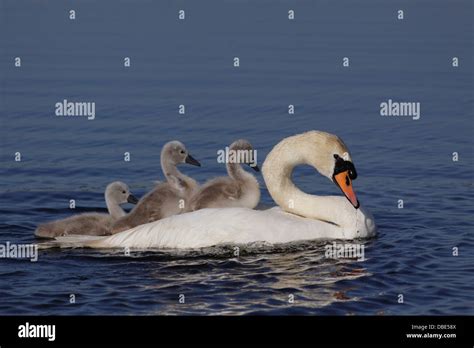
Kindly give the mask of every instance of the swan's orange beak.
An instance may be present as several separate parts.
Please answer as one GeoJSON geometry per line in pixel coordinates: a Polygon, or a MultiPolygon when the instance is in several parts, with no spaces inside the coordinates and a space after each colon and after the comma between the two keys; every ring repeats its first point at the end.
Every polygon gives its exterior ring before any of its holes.
{"type": "Polygon", "coordinates": [[[355,193],[352,186],[352,181],[349,176],[349,170],[345,171],[337,174],[333,176],[335,182],[337,186],[341,189],[345,196],[356,209],[358,209],[360,205],[358,201],[355,193]]]}

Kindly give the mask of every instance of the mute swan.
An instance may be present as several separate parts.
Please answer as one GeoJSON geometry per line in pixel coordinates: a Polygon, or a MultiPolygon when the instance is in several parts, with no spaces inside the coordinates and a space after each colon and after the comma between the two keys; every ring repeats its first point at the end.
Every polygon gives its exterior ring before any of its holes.
{"type": "Polygon", "coordinates": [[[120,207],[120,204],[129,203],[136,204],[138,201],[136,197],[131,194],[127,185],[122,182],[116,181],[108,185],[105,192],[105,199],[109,214],[91,213],[87,213],[73,216],[60,220],[39,225],[35,232],[36,237],[49,238],[53,238],[57,236],[72,234],[95,235],[105,235],[110,234],[109,231],[112,223],[117,219],[126,215],[125,211],[120,207]]]}
{"type": "Polygon", "coordinates": [[[370,237],[376,235],[376,226],[372,216],[357,200],[352,187],[352,180],[357,176],[348,149],[337,136],[318,131],[311,131],[284,139],[271,150],[263,165],[263,173],[266,184],[272,197],[281,206],[263,211],[259,211],[246,208],[209,208],[170,217],[162,220],[139,226],[112,236],[97,238],[93,240],[57,238],[60,245],[78,245],[95,248],[185,248],[196,248],[207,247],[219,244],[242,244],[254,242],[284,243],[302,240],[327,239],[349,239],[370,237]],[[291,181],[291,174],[294,167],[301,164],[309,164],[340,187],[346,197],[336,196],[318,196],[305,193],[298,189],[291,181]]]}
{"type": "MultiPolygon", "coordinates": [[[[252,209],[256,207],[260,199],[260,191],[258,182],[252,174],[246,172],[242,167],[239,160],[242,160],[239,154],[246,154],[241,156],[250,162],[253,152],[252,144],[245,140],[241,139],[232,143],[229,148],[231,154],[235,154],[234,160],[228,160],[226,165],[228,176],[215,178],[200,187],[200,189],[192,196],[189,206],[191,211],[207,208],[242,207],[246,207],[252,209]]],[[[251,168],[258,172],[259,168],[255,163],[251,168]]]]}
{"type": "Polygon", "coordinates": [[[157,184],[154,189],[142,197],[134,209],[127,215],[119,219],[113,224],[111,232],[114,234],[131,228],[136,226],[154,221],[183,212],[192,194],[198,189],[198,185],[196,181],[180,172],[177,168],[177,164],[186,163],[200,167],[200,163],[189,154],[184,144],[178,141],[172,141],[165,144],[161,152],[161,166],[167,182],[157,184]]]}

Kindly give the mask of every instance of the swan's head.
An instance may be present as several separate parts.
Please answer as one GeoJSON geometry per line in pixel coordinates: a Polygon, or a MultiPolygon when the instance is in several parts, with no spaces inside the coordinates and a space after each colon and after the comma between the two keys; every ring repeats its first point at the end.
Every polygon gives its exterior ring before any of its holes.
{"type": "Polygon", "coordinates": [[[319,131],[311,131],[301,135],[302,146],[307,146],[304,157],[307,163],[315,167],[323,176],[325,176],[338,186],[354,208],[358,209],[360,205],[353,188],[352,183],[357,177],[357,173],[348,149],[341,139],[335,135],[319,131]]]}
{"type": "Polygon", "coordinates": [[[260,170],[257,164],[257,160],[254,148],[253,147],[250,142],[244,139],[240,139],[235,141],[230,145],[229,150],[235,153],[238,159],[240,160],[239,163],[244,163],[248,165],[257,172],[261,171],[260,170]]]}
{"type": "Polygon", "coordinates": [[[352,181],[357,178],[357,173],[353,164],[352,161],[345,160],[337,154],[334,154],[334,167],[333,174],[331,179],[341,190],[345,196],[354,207],[354,208],[358,209],[360,205],[352,186],[352,181]]]}
{"type": "Polygon", "coordinates": [[[118,204],[130,203],[135,204],[139,201],[130,191],[128,185],[120,181],[116,181],[109,184],[106,189],[105,194],[106,200],[115,202],[118,204]]]}
{"type": "Polygon", "coordinates": [[[164,167],[163,164],[170,164],[176,166],[182,163],[185,163],[200,167],[201,165],[197,160],[190,155],[184,144],[178,141],[170,141],[164,145],[161,154],[162,167],[164,167]]]}

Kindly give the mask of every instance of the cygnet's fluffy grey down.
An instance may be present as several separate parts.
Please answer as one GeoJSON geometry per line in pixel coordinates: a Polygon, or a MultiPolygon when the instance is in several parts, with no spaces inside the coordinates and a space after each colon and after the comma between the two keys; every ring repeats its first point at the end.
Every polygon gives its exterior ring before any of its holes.
{"type": "Polygon", "coordinates": [[[147,223],[184,212],[190,198],[199,187],[197,182],[193,179],[181,173],[177,168],[178,164],[185,163],[200,167],[200,163],[189,154],[184,144],[178,141],[172,141],[164,144],[161,154],[161,167],[167,181],[156,185],[154,189],[145,195],[128,215],[119,219],[113,224],[112,229],[113,234],[147,223]]]}
{"type": "MultiPolygon", "coordinates": [[[[219,177],[211,180],[202,186],[193,196],[189,205],[190,211],[193,211],[205,208],[246,207],[252,209],[256,207],[260,199],[260,191],[258,182],[254,176],[243,169],[240,163],[228,163],[226,164],[228,176],[224,177],[219,177]]],[[[231,144],[230,151],[247,151],[247,154],[252,153],[253,149],[252,145],[246,140],[240,139],[231,144]]],[[[250,165],[258,173],[259,169],[256,163],[245,163],[250,165]]]]}
{"type": "Polygon", "coordinates": [[[54,238],[58,236],[63,236],[73,234],[90,235],[94,235],[98,236],[111,234],[110,230],[113,222],[121,217],[126,215],[125,211],[120,206],[121,204],[128,203],[136,204],[138,201],[136,197],[131,194],[127,184],[117,181],[108,185],[105,192],[105,199],[109,214],[97,213],[86,213],[73,216],[63,219],[39,225],[35,232],[35,236],[43,238],[54,238]]]}

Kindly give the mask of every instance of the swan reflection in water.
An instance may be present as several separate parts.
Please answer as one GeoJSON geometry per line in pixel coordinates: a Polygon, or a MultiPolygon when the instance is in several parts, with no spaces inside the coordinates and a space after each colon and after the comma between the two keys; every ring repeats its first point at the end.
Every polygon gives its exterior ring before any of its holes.
{"type": "MultiPolygon", "coordinates": [[[[269,246],[265,245],[256,245],[240,246],[240,257],[234,257],[235,246],[221,246],[199,250],[174,252],[162,252],[161,256],[169,259],[165,263],[157,262],[157,267],[150,266],[149,283],[143,286],[143,290],[155,292],[161,296],[155,298],[157,306],[149,313],[154,315],[201,314],[231,315],[279,313],[293,309],[293,314],[298,314],[299,302],[305,309],[300,312],[308,315],[307,308],[320,309],[337,302],[359,301],[358,297],[351,295],[351,291],[358,287],[353,283],[343,284],[339,283],[372,276],[364,266],[364,262],[359,262],[354,259],[328,259],[325,255],[325,242],[305,242],[292,245],[269,246]],[[184,303],[180,303],[180,295],[184,295],[184,303]],[[227,280],[229,287],[224,286],[227,280]]],[[[149,250],[140,255],[152,255],[149,250]]]]}

